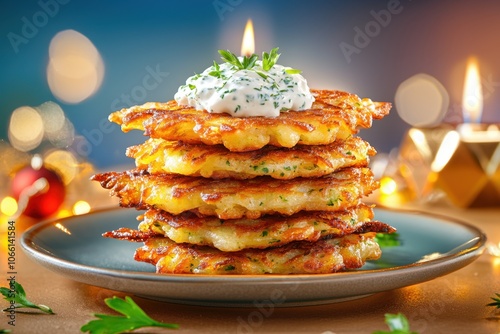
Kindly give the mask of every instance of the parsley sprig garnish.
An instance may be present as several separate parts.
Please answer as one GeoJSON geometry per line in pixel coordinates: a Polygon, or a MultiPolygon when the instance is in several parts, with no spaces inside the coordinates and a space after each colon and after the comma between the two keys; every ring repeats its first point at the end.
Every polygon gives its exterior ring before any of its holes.
{"type": "Polygon", "coordinates": [[[496,293],[497,298],[493,297],[490,298],[495,302],[488,303],[490,304],[487,304],[487,306],[492,306],[498,308],[496,309],[500,309],[500,294],[498,293],[496,293]]]}
{"type": "Polygon", "coordinates": [[[214,61],[213,64],[214,70],[209,72],[209,75],[219,78],[221,78],[222,74],[220,70],[220,67],[218,63],[214,61]]]}
{"type": "Polygon", "coordinates": [[[418,334],[418,333],[410,330],[410,326],[408,321],[406,317],[401,313],[396,314],[385,314],[385,323],[389,326],[390,331],[376,331],[371,334],[418,334]]]}
{"type": "MultiPolygon", "coordinates": [[[[230,64],[233,65],[236,70],[253,70],[260,76],[266,80],[269,76],[261,71],[258,71],[254,68],[259,57],[255,53],[250,56],[243,56],[241,60],[238,56],[228,50],[218,50],[219,54],[221,55],[221,59],[230,64]]],[[[262,53],[262,69],[266,72],[270,70],[277,62],[280,56],[278,52],[279,48],[277,47],[272,49],[269,53],[265,52],[262,53]]],[[[219,65],[214,60],[214,70],[208,74],[221,79],[221,73],[219,65]]],[[[288,68],[284,71],[289,74],[299,74],[302,72],[296,69],[288,68]]]]}
{"type": "Polygon", "coordinates": [[[277,62],[280,56],[277,52],[279,48],[273,48],[270,52],[270,53],[263,52],[262,57],[262,67],[265,71],[269,71],[277,62]]]}
{"type": "Polygon", "coordinates": [[[245,56],[243,57],[242,61],[234,54],[228,50],[218,50],[219,53],[224,61],[231,64],[240,70],[245,69],[251,69],[254,67],[258,57],[255,53],[250,56],[245,56]]]}
{"type": "MultiPolygon", "coordinates": [[[[33,303],[27,299],[25,291],[21,284],[16,281],[14,281],[10,288],[4,287],[0,287],[0,293],[3,295],[5,300],[12,304],[15,309],[22,308],[31,308],[40,310],[45,313],[50,314],[54,314],[51,308],[45,305],[41,304],[37,304],[33,303]]],[[[2,311],[8,311],[9,309],[8,307],[2,311]]]]}
{"type": "Polygon", "coordinates": [[[400,235],[396,232],[392,233],[377,233],[375,238],[376,242],[381,246],[379,247],[391,247],[400,246],[401,244],[400,235]]]}
{"type": "Polygon", "coordinates": [[[106,298],[105,301],[106,305],[117,312],[123,314],[120,316],[116,315],[94,314],[99,320],[92,320],[82,326],[80,330],[83,332],[88,332],[91,334],[116,334],[145,327],[160,327],[172,329],[177,329],[180,325],[160,322],[149,317],[130,297],[127,296],[123,299],[115,296],[112,298],[106,298]]]}

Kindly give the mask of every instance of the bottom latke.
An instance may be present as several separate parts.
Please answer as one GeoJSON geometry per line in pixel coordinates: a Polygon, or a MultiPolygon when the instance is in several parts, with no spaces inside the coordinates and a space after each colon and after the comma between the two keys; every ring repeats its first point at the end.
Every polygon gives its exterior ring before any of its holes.
{"type": "Polygon", "coordinates": [[[363,266],[367,260],[374,260],[379,258],[381,254],[380,247],[374,239],[376,232],[370,232],[363,234],[352,234],[339,238],[322,240],[315,242],[293,242],[280,247],[264,249],[247,249],[236,252],[223,252],[214,248],[183,243],[179,245],[167,238],[151,238],[145,241],[144,245],[136,250],[135,260],[155,264],[157,273],[166,274],[204,274],[208,275],[229,274],[249,275],[270,274],[322,274],[357,269],[363,266]]]}

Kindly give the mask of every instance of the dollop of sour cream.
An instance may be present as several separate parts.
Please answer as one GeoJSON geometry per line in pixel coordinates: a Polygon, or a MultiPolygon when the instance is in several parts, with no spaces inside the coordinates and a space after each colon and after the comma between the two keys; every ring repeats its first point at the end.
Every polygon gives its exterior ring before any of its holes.
{"type": "Polygon", "coordinates": [[[229,63],[220,64],[217,72],[214,64],[201,73],[188,78],[185,85],[180,86],[174,98],[179,105],[190,106],[200,110],[205,110],[211,113],[227,113],[235,117],[250,117],[254,116],[275,117],[279,116],[280,112],[291,110],[299,111],[309,109],[314,101],[306,80],[302,75],[293,71],[286,71],[290,69],[276,63],[266,72],[262,67],[262,61],[258,60],[252,69],[239,69],[229,63]]]}

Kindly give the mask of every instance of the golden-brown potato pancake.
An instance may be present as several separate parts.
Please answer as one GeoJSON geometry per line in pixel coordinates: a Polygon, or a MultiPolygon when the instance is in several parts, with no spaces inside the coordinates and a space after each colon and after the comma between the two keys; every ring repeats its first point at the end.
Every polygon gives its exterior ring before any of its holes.
{"type": "Polygon", "coordinates": [[[346,167],[366,167],[369,162],[369,156],[373,156],[376,152],[367,142],[357,137],[351,137],[344,142],[338,142],[328,145],[311,146],[299,145],[292,148],[279,148],[272,146],[266,146],[259,150],[244,152],[232,152],[221,145],[201,145],[150,138],[145,143],[128,148],[127,155],[135,159],[136,165],[139,169],[145,169],[151,174],[171,173],[210,178],[230,178],[245,179],[267,175],[277,179],[291,179],[297,177],[317,177],[329,174],[346,167]]]}
{"type": "MultiPolygon", "coordinates": [[[[160,210],[149,210],[143,215],[143,220],[139,225],[139,230],[146,233],[150,232],[157,235],[165,236],[178,243],[186,243],[210,246],[226,252],[238,251],[247,248],[264,248],[281,246],[293,241],[308,241],[313,242],[326,237],[338,237],[356,232],[373,220],[373,211],[370,205],[362,205],[337,212],[301,212],[291,216],[267,215],[258,219],[239,219],[223,220],[216,217],[198,217],[190,212],[179,215],[173,215],[160,210]]],[[[383,231],[388,232],[387,228],[383,231]]]]}
{"type": "Polygon", "coordinates": [[[373,119],[379,119],[388,114],[391,107],[391,103],[379,102],[373,102],[369,99],[361,99],[356,95],[339,91],[317,90],[311,90],[316,99],[310,110],[282,112],[277,118],[255,117],[238,118],[227,114],[218,114],[197,110],[191,107],[179,106],[174,100],[164,103],[152,102],[114,112],[108,118],[121,126],[122,130],[126,132],[135,129],[145,131],[145,135],[172,141],[181,141],[197,144],[201,143],[210,145],[221,144],[230,150],[239,152],[259,149],[268,144],[280,147],[292,147],[297,144],[310,145],[323,145],[332,143],[337,140],[344,140],[357,133],[360,127],[367,128],[371,127],[373,119]]]}
{"type": "Polygon", "coordinates": [[[217,216],[222,219],[257,218],[264,214],[271,214],[278,213],[286,215],[290,215],[302,210],[311,211],[338,211],[358,204],[361,197],[370,194],[378,185],[369,168],[347,168],[335,173],[317,178],[298,178],[291,180],[278,180],[265,176],[255,178],[247,180],[225,179],[218,180],[169,174],[152,175],[144,171],[108,172],[94,175],[92,179],[100,182],[102,187],[111,190],[111,194],[120,198],[120,204],[125,207],[135,207],[139,209],[146,209],[153,208],[163,210],[173,214],[179,214],[186,211],[192,211],[204,215],[217,216]]]}
{"type": "Polygon", "coordinates": [[[223,252],[211,247],[186,244],[178,244],[167,238],[152,238],[147,240],[144,245],[136,250],[134,258],[138,261],[146,262],[156,265],[156,273],[167,274],[196,274],[219,275],[233,274],[248,275],[271,274],[323,274],[361,268],[367,260],[374,260],[380,257],[381,251],[379,246],[374,239],[376,232],[370,232],[365,234],[352,234],[339,238],[320,240],[314,243],[303,241],[293,242],[280,247],[265,249],[248,249],[235,252],[223,252]]]}

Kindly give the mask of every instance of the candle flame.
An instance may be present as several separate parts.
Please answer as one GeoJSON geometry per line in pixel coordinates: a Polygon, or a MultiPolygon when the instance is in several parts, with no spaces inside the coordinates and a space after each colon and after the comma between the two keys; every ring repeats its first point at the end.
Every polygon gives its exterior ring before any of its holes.
{"type": "Polygon", "coordinates": [[[255,51],[255,41],[254,34],[253,23],[251,19],[248,19],[247,23],[246,24],[243,37],[241,49],[241,55],[250,57],[255,51]]]}
{"type": "Polygon", "coordinates": [[[464,122],[480,123],[483,107],[483,96],[480,78],[478,62],[476,58],[472,57],[468,60],[467,66],[464,86],[462,104],[464,122]]]}

